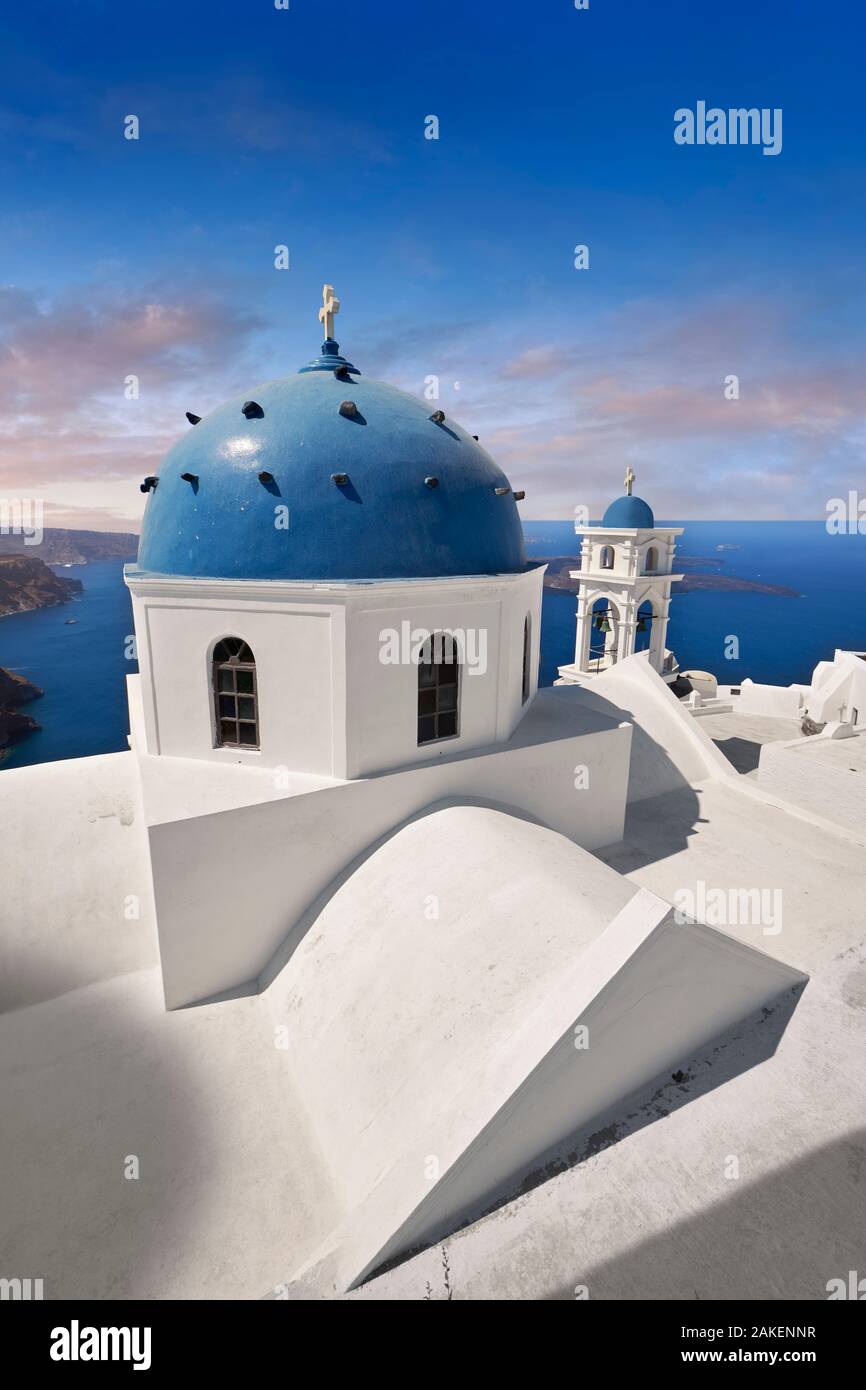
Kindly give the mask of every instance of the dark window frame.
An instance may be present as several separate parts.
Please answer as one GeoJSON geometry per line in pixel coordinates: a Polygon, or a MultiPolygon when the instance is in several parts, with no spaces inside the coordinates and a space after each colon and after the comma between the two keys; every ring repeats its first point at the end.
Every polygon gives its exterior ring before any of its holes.
{"type": "Polygon", "coordinates": [[[418,664],[416,729],[418,747],[460,737],[459,707],[460,703],[460,655],[457,640],[445,631],[429,635],[419,654],[418,664]]]}
{"type": "Polygon", "coordinates": [[[522,683],[522,703],[525,704],[530,697],[532,681],[531,662],[532,630],[531,614],[527,614],[525,618],[524,628],[522,683]]]}
{"type": "Polygon", "coordinates": [[[226,637],[216,644],[211,659],[212,693],[215,727],[215,747],[251,751],[260,750],[260,737],[257,674],[254,654],[246,642],[236,637],[226,637]]]}

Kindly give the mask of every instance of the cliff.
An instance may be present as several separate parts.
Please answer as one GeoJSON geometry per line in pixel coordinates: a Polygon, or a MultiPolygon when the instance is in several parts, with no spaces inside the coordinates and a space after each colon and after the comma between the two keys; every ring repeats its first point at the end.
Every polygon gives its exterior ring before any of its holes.
{"type": "Polygon", "coordinates": [[[40,559],[28,554],[0,555],[0,616],[51,606],[65,602],[84,589],[80,580],[59,577],[40,559]]]}
{"type": "Polygon", "coordinates": [[[0,707],[7,708],[25,703],[43,695],[43,690],[19,674],[0,666],[0,707]]]}
{"type": "MultiPolygon", "coordinates": [[[[139,536],[132,533],[101,532],[60,528],[45,528],[38,549],[39,558],[49,564],[81,564],[96,561],[114,559],[125,561],[135,561],[137,554],[139,536]]],[[[0,535],[0,555],[19,555],[32,556],[37,547],[26,545],[23,535],[0,535]]]]}
{"type": "Polygon", "coordinates": [[[18,713],[13,707],[37,698],[44,693],[40,688],[20,675],[0,666],[0,748],[2,748],[15,736],[39,729],[40,725],[29,716],[18,713]]]}

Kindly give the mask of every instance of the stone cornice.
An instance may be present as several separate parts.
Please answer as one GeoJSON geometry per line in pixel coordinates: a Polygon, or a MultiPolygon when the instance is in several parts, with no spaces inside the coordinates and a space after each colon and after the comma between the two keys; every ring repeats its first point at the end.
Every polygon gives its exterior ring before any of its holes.
{"type": "Polygon", "coordinates": [[[482,589],[487,586],[515,584],[545,567],[543,559],[521,572],[484,575],[454,576],[411,579],[383,579],[364,581],[341,581],[251,580],[171,576],[144,571],[133,565],[124,566],[124,583],[137,596],[279,602],[305,600],[344,601],[354,597],[369,596],[371,592],[387,593],[410,592],[415,595],[432,590],[438,594],[453,589],[482,589]]]}

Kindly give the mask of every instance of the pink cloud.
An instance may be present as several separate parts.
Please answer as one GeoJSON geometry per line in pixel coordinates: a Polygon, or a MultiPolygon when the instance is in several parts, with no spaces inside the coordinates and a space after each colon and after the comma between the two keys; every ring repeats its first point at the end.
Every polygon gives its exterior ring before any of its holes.
{"type": "Polygon", "coordinates": [[[136,476],[153,469],[182,426],[182,397],[197,401],[204,381],[211,391],[243,360],[260,320],[211,293],[163,291],[134,297],[87,291],[47,304],[17,289],[0,292],[0,487],[36,486],[61,479],[94,480],[136,476]],[[139,399],[126,400],[125,382],[130,375],[139,378],[139,399]]]}
{"type": "MultiPolygon", "coordinates": [[[[861,485],[866,392],[859,363],[831,359],[808,339],[791,331],[790,317],[803,309],[730,296],[695,303],[685,312],[659,299],[624,305],[548,343],[533,342],[525,323],[451,322],[395,330],[392,323],[377,323],[356,337],[358,364],[420,396],[428,375],[440,377],[442,403],[491,452],[528,496],[521,512],[528,517],[571,516],[578,502],[597,515],[620,488],[627,461],[659,516],[778,516],[822,516],[826,498],[861,485]],[[733,371],[740,377],[740,400],[725,400],[723,379],[733,371]]],[[[157,470],[167,448],[184,428],[183,410],[203,411],[266,373],[253,351],[261,321],[233,305],[228,294],[162,286],[135,296],[83,290],[49,304],[20,289],[0,290],[0,489],[43,486],[74,515],[86,488],[105,488],[102,511],[83,508],[79,525],[116,525],[126,494],[120,484],[157,470]],[[124,400],[124,377],[140,377],[140,400],[124,400]]]]}
{"type": "Polygon", "coordinates": [[[509,360],[499,369],[499,375],[505,380],[523,380],[550,377],[551,373],[561,373],[563,368],[563,355],[561,351],[548,346],[528,348],[516,357],[509,360]]]}

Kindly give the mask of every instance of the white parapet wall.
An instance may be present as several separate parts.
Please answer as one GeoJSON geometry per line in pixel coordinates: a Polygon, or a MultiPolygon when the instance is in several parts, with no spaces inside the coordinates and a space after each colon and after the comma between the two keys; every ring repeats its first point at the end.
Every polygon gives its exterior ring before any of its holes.
{"type": "Polygon", "coordinates": [[[532,817],[593,849],[622,839],[633,728],[618,717],[584,708],[577,687],[571,692],[540,691],[512,738],[487,749],[355,781],[296,787],[296,778],[286,794],[262,793],[262,775],[236,769],[236,776],[251,779],[247,803],[210,808],[196,792],[197,779],[207,777],[207,793],[217,796],[211,769],[187,760],[143,758],[143,779],[166,1006],[172,1008],[199,1001],[259,979],[279,951],[289,948],[306,912],[381,838],[432,805],[451,799],[498,805],[532,817]]]}
{"type": "Polygon", "coordinates": [[[806,738],[765,744],[761,750],[758,772],[758,784],[761,790],[783,799],[805,811],[861,834],[866,833],[866,729],[849,737],[837,737],[840,725],[829,725],[824,733],[806,738]]]}
{"type": "Polygon", "coordinates": [[[783,718],[796,718],[804,707],[804,692],[809,688],[797,685],[779,686],[757,683],[748,678],[740,683],[736,708],[739,713],[761,715],[783,718]]]}
{"type": "Polygon", "coordinates": [[[729,762],[693,717],[687,706],[675,697],[664,681],[649,664],[645,652],[626,659],[584,684],[555,686],[553,691],[567,697],[576,689],[582,704],[612,718],[626,719],[634,725],[628,793],[629,802],[639,801],[711,777],[729,778],[736,775],[729,762]]]}
{"type": "Polygon", "coordinates": [[[806,713],[815,723],[843,721],[866,726],[866,653],[836,648],[833,660],[819,662],[813,672],[810,684],[795,684],[779,686],[756,682],[747,677],[738,687],[719,686],[719,695],[735,694],[737,712],[785,718],[797,718],[806,713]]]}
{"type": "Polygon", "coordinates": [[[5,769],[0,778],[0,1012],[25,1007],[99,981],[155,965],[157,955],[145,826],[137,759],[129,752],[5,769]]]}

